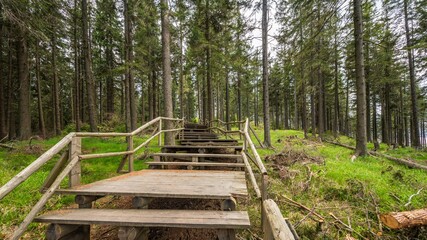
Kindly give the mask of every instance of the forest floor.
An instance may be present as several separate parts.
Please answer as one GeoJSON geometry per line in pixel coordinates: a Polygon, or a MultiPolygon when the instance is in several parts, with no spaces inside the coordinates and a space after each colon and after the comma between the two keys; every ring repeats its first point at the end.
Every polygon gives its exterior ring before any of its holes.
{"type": "MultiPolygon", "coordinates": [[[[393,211],[401,211],[427,207],[427,172],[419,169],[411,169],[386,159],[369,156],[352,160],[353,151],[345,148],[311,139],[305,140],[301,131],[285,130],[271,130],[274,150],[260,149],[259,153],[265,161],[270,176],[269,189],[269,196],[277,202],[283,213],[293,224],[301,239],[344,239],[347,235],[359,239],[427,239],[427,229],[422,227],[396,231],[381,225],[378,219],[378,214],[393,211]],[[309,210],[302,209],[298,204],[306,206],[309,210]]],[[[0,239],[4,239],[23,219],[40,197],[39,188],[55,162],[51,161],[16,190],[0,201],[0,239]]],[[[61,139],[57,137],[47,140],[33,140],[30,147],[29,142],[13,142],[15,150],[0,149],[0,187],[35,159],[61,139]]],[[[120,157],[87,160],[83,165],[83,182],[89,182],[114,176],[120,157]]],[[[124,137],[112,139],[83,139],[83,151],[93,153],[102,152],[123,151],[126,145],[124,137]]],[[[248,202],[248,210],[251,217],[252,229],[239,233],[239,239],[262,239],[260,224],[260,206],[253,193],[248,202]]],[[[392,156],[414,160],[427,166],[427,152],[404,148],[388,150],[386,145],[381,145],[380,151],[392,156]]],[[[73,198],[65,196],[54,196],[46,206],[45,211],[73,205],[73,198]]],[[[31,224],[23,239],[43,239],[45,227],[39,224],[31,224]]],[[[354,146],[354,140],[340,136],[339,142],[354,146]]],[[[136,170],[145,168],[143,161],[135,161],[136,170]]],[[[257,132],[262,139],[262,131],[258,128],[257,132]]],[[[158,148],[152,147],[149,151],[158,151],[158,148]]],[[[143,137],[135,141],[142,142],[143,137]]],[[[252,189],[249,183],[247,188],[252,189]]],[[[68,183],[64,181],[64,186],[68,183]]]]}

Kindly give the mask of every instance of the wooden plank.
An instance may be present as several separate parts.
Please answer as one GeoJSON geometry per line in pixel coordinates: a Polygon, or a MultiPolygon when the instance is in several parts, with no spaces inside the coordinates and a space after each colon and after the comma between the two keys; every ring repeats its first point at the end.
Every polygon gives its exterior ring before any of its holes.
{"type": "Polygon", "coordinates": [[[204,149],[220,149],[224,148],[235,149],[241,149],[244,147],[240,146],[235,146],[231,145],[221,146],[214,145],[210,146],[203,145],[199,146],[195,145],[172,145],[174,146],[168,145],[164,145],[166,146],[161,146],[161,148],[170,149],[195,149],[199,148],[204,149]]]}
{"type": "Polygon", "coordinates": [[[240,159],[242,155],[238,154],[210,154],[192,153],[152,153],[154,154],[150,154],[150,156],[154,156],[173,157],[198,157],[219,158],[235,158],[240,159]]]}
{"type": "Polygon", "coordinates": [[[168,210],[138,209],[72,209],[67,210],[62,210],[49,213],[36,218],[36,222],[63,224],[88,225],[92,224],[137,227],[166,227],[189,228],[233,229],[250,228],[250,223],[248,213],[243,211],[215,211],[193,210],[168,210]]]}
{"type": "Polygon", "coordinates": [[[241,163],[226,163],[206,162],[147,162],[148,165],[153,166],[195,166],[214,167],[245,167],[245,164],[241,163]]]}
{"type": "Polygon", "coordinates": [[[183,139],[185,140],[178,140],[181,142],[212,142],[216,143],[219,142],[217,143],[230,142],[234,142],[232,143],[238,142],[237,140],[229,139],[199,139],[187,140],[183,139]]]}
{"type": "Polygon", "coordinates": [[[276,203],[273,200],[269,199],[264,201],[263,202],[263,208],[265,212],[266,216],[266,221],[264,227],[264,240],[296,240],[292,232],[288,226],[279,209],[276,203]]]}
{"type": "Polygon", "coordinates": [[[75,134],[76,133],[69,133],[60,141],[34,161],[27,167],[15,176],[13,178],[0,188],[0,200],[2,199],[9,193],[28,178],[31,175],[36,171],[54,156],[70,143],[75,134]]]}
{"type": "Polygon", "coordinates": [[[245,176],[244,172],[236,171],[220,171],[216,170],[206,171],[201,170],[197,171],[181,170],[144,170],[142,171],[134,172],[127,174],[70,189],[58,189],[56,193],[83,195],[97,195],[101,196],[112,195],[125,195],[147,197],[165,197],[188,198],[219,199],[225,199],[231,196],[240,197],[247,197],[247,190],[245,176]]]}

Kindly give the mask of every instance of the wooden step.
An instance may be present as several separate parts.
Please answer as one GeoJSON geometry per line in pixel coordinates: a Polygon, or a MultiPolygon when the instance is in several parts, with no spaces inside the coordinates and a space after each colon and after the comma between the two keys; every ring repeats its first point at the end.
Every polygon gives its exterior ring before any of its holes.
{"type": "Polygon", "coordinates": [[[193,129],[206,129],[209,127],[206,125],[199,124],[193,123],[185,123],[184,126],[184,128],[193,129]]]}
{"type": "Polygon", "coordinates": [[[225,167],[240,168],[244,168],[246,164],[242,163],[228,163],[208,162],[147,162],[148,165],[153,166],[185,166],[204,167],[225,167]]]}
{"type": "MultiPolygon", "coordinates": [[[[237,141],[227,142],[223,142],[205,141],[207,140],[201,141],[188,140],[184,140],[179,143],[183,146],[217,146],[225,148],[229,146],[233,146],[237,144],[238,143],[237,141]]],[[[178,141],[180,141],[179,139],[178,141]]]]}
{"type": "Polygon", "coordinates": [[[176,170],[144,170],[137,171],[111,178],[84,185],[74,187],[70,189],[57,189],[54,193],[61,194],[79,195],[90,196],[105,196],[109,195],[122,196],[135,196],[151,198],[170,198],[201,199],[227,199],[231,197],[240,198],[246,198],[248,193],[246,184],[245,173],[241,171],[209,170],[206,171],[200,170],[195,171],[191,170],[179,170],[178,174],[176,170]]]}
{"type": "Polygon", "coordinates": [[[226,146],[219,146],[215,145],[211,146],[206,146],[200,145],[202,146],[194,145],[165,145],[160,147],[163,149],[230,149],[241,150],[244,148],[241,146],[232,145],[226,146]]]}
{"type": "Polygon", "coordinates": [[[250,228],[250,223],[248,213],[243,211],[214,211],[192,210],[164,210],[142,209],[68,209],[51,212],[36,218],[35,222],[63,224],[84,225],[90,225],[94,224],[103,225],[109,225],[135,227],[162,227],[185,228],[224,229],[235,229],[250,228]]]}
{"type": "Polygon", "coordinates": [[[203,133],[205,132],[209,133],[209,129],[205,128],[207,129],[201,129],[193,128],[195,129],[191,128],[184,128],[184,130],[182,131],[187,132],[199,132],[203,133]]]}
{"type": "Polygon", "coordinates": [[[216,136],[181,136],[181,137],[180,139],[178,135],[177,137],[178,139],[185,140],[190,140],[205,139],[216,140],[219,138],[216,136]]]}
{"type": "Polygon", "coordinates": [[[150,154],[150,156],[171,157],[187,157],[206,158],[233,158],[240,159],[242,156],[239,154],[212,154],[206,153],[208,154],[202,153],[152,153],[154,154],[150,154]]]}
{"type": "Polygon", "coordinates": [[[178,140],[182,143],[183,142],[205,142],[222,143],[228,143],[233,142],[231,143],[236,143],[239,141],[232,139],[196,139],[192,140],[178,140]]]}

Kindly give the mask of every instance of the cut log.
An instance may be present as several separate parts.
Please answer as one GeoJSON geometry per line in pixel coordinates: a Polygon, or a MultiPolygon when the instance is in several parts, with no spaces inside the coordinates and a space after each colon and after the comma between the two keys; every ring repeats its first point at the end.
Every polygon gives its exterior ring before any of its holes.
{"type": "Polygon", "coordinates": [[[399,229],[417,226],[426,225],[427,225],[427,208],[423,209],[420,209],[411,211],[399,212],[393,212],[386,214],[381,215],[380,218],[383,223],[390,228],[395,229],[399,229]]]}

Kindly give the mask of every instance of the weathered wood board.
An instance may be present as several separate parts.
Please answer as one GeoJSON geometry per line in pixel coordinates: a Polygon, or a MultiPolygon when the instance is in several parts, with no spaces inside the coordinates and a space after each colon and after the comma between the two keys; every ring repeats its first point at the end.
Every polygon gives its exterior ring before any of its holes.
{"type": "Polygon", "coordinates": [[[231,197],[244,198],[248,196],[245,177],[245,173],[240,171],[217,171],[211,170],[207,171],[199,170],[195,171],[187,170],[143,170],[126,174],[116,177],[69,189],[58,189],[56,193],[64,194],[105,196],[106,195],[125,195],[160,198],[186,198],[209,199],[227,199],[231,197]]]}
{"type": "Polygon", "coordinates": [[[63,224],[85,225],[96,224],[100,224],[122,226],[147,227],[168,227],[191,228],[235,229],[242,228],[250,228],[250,222],[248,213],[243,211],[216,211],[194,210],[164,210],[142,209],[70,209],[51,212],[36,218],[35,221],[40,222],[63,224]]]}

